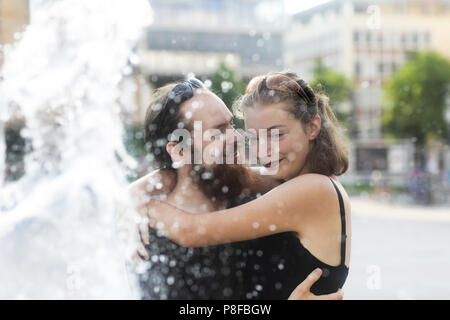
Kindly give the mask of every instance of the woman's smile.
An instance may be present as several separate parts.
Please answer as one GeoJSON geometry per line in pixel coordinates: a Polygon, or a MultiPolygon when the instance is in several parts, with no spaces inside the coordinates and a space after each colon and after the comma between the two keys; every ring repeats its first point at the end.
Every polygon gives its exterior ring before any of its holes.
{"type": "Polygon", "coordinates": [[[269,168],[277,166],[285,159],[283,158],[281,159],[280,159],[277,161],[271,162],[264,164],[265,169],[266,168],[269,168]]]}

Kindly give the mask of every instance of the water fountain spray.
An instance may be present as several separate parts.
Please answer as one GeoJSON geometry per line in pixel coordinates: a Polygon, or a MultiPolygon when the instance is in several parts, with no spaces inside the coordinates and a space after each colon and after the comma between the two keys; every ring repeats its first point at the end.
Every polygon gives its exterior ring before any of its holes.
{"type": "Polygon", "coordinates": [[[31,150],[25,158],[25,175],[16,182],[5,183],[4,170],[4,138],[0,137],[1,168],[0,221],[0,298],[77,299],[132,298],[124,268],[123,256],[132,246],[118,246],[132,238],[126,228],[117,228],[116,214],[120,208],[128,208],[125,171],[135,164],[127,154],[122,143],[122,125],[120,119],[120,85],[142,31],[152,21],[151,9],[147,0],[37,0],[32,3],[31,21],[18,42],[10,48],[4,48],[5,59],[0,78],[0,127],[10,120],[14,112],[20,112],[26,125],[21,132],[22,137],[31,140],[31,150]]]}

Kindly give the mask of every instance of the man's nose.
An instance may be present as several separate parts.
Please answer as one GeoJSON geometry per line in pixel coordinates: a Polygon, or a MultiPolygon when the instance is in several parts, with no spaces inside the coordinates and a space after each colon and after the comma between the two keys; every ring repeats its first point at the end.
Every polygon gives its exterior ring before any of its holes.
{"type": "Polygon", "coordinates": [[[233,129],[234,135],[236,136],[236,140],[239,144],[239,142],[244,142],[244,136],[238,131],[234,128],[233,129]]]}

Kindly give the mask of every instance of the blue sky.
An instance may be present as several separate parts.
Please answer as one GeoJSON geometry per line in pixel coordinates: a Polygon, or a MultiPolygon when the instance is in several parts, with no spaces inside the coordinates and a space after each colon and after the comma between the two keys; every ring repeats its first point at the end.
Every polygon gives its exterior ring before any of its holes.
{"type": "Polygon", "coordinates": [[[329,1],[330,0],[317,0],[313,1],[309,0],[284,0],[285,2],[285,6],[288,13],[293,13],[308,9],[315,6],[322,4],[329,1]]]}

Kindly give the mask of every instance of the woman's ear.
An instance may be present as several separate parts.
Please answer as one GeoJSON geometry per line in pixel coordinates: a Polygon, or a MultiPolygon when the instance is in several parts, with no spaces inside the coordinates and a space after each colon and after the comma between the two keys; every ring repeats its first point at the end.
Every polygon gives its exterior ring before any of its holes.
{"type": "Polygon", "coordinates": [[[321,127],[321,119],[319,115],[317,113],[310,122],[309,125],[310,130],[309,131],[309,140],[314,140],[319,134],[321,127]]]}

